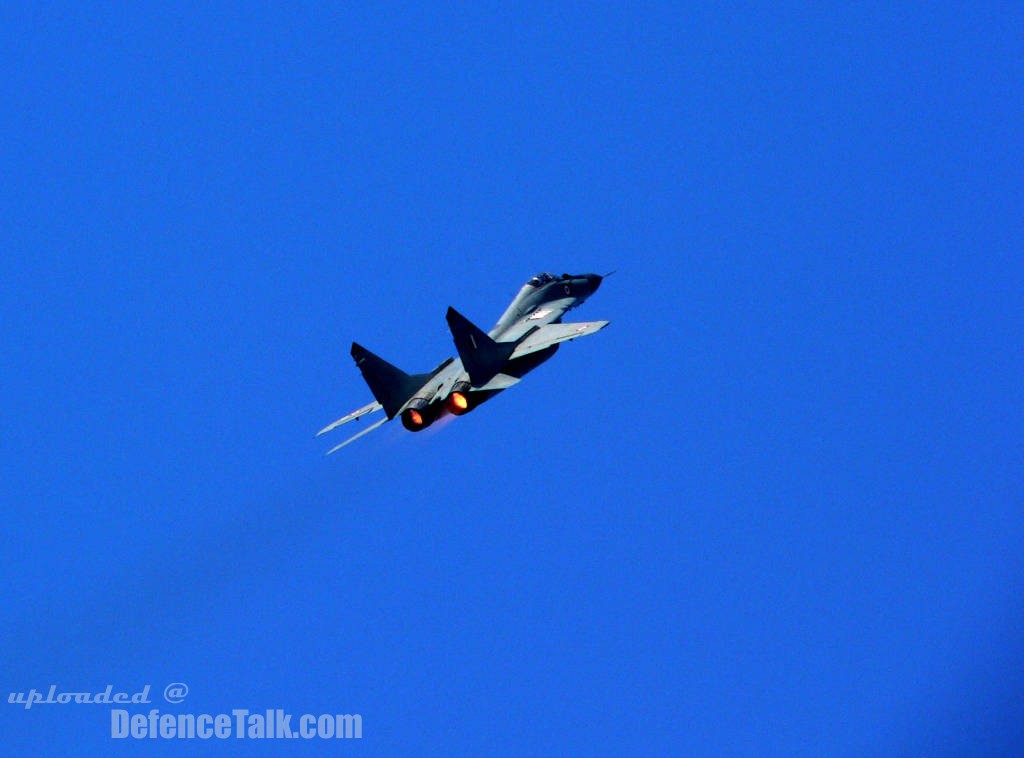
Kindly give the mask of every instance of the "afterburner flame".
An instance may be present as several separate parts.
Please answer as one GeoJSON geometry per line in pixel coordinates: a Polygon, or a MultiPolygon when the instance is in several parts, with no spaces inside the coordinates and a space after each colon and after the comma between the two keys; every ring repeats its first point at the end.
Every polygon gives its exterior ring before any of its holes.
{"type": "Polygon", "coordinates": [[[411,408],[408,412],[408,416],[411,423],[417,426],[423,425],[423,418],[419,411],[411,408]]]}
{"type": "Polygon", "coordinates": [[[467,394],[461,391],[457,390],[450,393],[446,400],[445,405],[448,412],[453,415],[458,416],[468,413],[471,408],[467,394]]]}

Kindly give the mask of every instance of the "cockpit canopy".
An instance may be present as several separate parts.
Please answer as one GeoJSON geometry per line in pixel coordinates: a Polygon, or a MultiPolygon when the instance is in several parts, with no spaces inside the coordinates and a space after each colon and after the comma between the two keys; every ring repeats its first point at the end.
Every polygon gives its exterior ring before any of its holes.
{"type": "Polygon", "coordinates": [[[527,284],[534,287],[539,287],[552,281],[555,281],[556,277],[550,273],[540,273],[529,280],[527,284]]]}

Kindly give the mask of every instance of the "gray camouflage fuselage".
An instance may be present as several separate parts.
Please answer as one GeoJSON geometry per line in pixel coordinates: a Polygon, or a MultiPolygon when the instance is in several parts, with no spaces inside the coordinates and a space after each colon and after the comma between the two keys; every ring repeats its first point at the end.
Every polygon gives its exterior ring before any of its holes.
{"type": "Polygon", "coordinates": [[[563,323],[564,314],[581,304],[599,288],[603,277],[593,274],[555,276],[545,273],[531,278],[521,289],[490,332],[485,333],[451,307],[446,316],[459,357],[446,359],[432,371],[424,374],[407,374],[355,342],[350,351],[376,400],[321,429],[320,434],[379,410],[385,410],[385,418],[329,451],[333,452],[396,416],[401,416],[403,425],[413,431],[421,430],[445,413],[462,415],[512,385],[555,353],[561,342],[594,333],[608,325],[607,321],[563,323]]]}

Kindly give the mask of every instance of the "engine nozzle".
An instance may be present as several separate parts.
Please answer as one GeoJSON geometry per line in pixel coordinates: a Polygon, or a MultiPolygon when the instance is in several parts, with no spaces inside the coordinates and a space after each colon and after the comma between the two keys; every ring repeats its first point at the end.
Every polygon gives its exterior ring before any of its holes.
{"type": "Polygon", "coordinates": [[[446,399],[445,404],[446,410],[453,415],[460,416],[465,414],[472,410],[473,406],[470,393],[471,385],[467,382],[457,382],[454,386],[452,391],[446,399]]]}
{"type": "Polygon", "coordinates": [[[423,398],[414,398],[402,412],[401,417],[402,424],[408,431],[419,431],[427,427],[435,420],[437,413],[423,398]]]}

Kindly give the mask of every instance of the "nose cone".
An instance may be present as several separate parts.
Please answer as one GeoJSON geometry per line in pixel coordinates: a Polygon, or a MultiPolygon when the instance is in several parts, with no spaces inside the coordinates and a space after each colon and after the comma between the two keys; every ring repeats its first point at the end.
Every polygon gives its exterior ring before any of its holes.
{"type": "Polygon", "coordinates": [[[583,278],[588,281],[589,294],[596,292],[603,280],[602,276],[594,274],[585,274],[583,278]]]}

